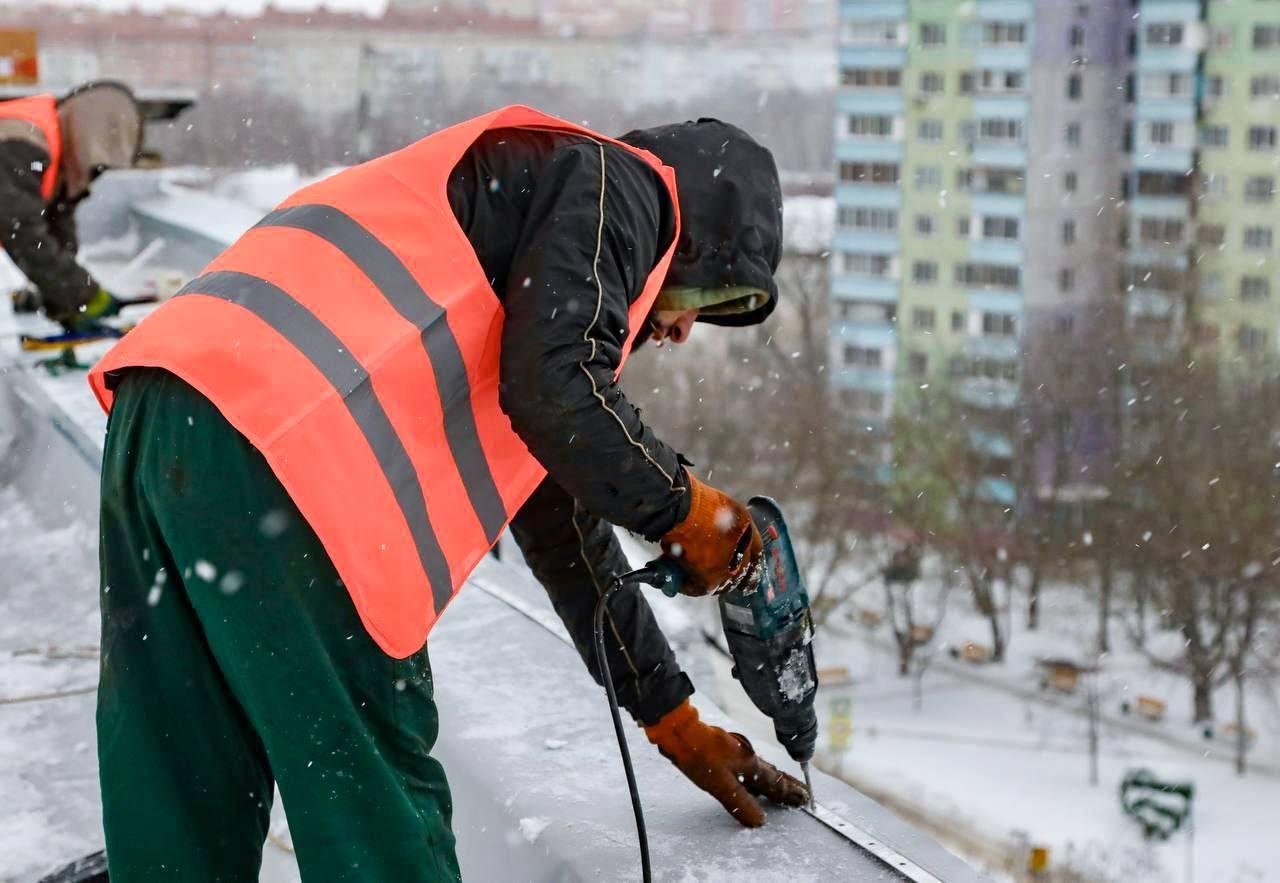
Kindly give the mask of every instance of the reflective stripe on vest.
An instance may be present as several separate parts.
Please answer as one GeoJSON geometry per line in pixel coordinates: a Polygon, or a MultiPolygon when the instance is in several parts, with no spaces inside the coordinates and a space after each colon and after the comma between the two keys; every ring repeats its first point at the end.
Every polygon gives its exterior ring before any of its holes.
{"type": "MultiPolygon", "coordinates": [[[[372,637],[393,657],[418,651],[440,613],[545,474],[515,433],[497,401],[503,311],[447,201],[447,177],[470,145],[489,128],[534,127],[579,134],[605,144],[604,137],[524,107],[512,107],[472,120],[299,191],[255,226],[177,295],[142,322],[89,373],[94,392],[108,411],[113,400],[107,374],[134,365],[169,369],[201,392],[260,451],[326,548],[372,637]]],[[[625,358],[657,295],[676,241],[675,236],[630,309],[625,358]]],[[[674,173],[648,153],[626,147],[657,171],[676,207],[674,173]]]]}
{"type": "Polygon", "coordinates": [[[51,95],[39,95],[26,98],[0,102],[0,119],[15,119],[27,122],[43,137],[45,149],[49,155],[49,162],[42,171],[41,182],[41,195],[46,203],[52,200],[56,188],[58,172],[62,151],[61,128],[57,113],[57,99],[51,95]]]}

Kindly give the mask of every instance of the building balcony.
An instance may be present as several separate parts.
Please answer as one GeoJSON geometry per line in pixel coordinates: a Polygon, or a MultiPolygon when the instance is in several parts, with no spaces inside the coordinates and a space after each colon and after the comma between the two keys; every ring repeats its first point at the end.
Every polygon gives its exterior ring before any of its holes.
{"type": "Polygon", "coordinates": [[[1017,335],[999,336],[995,335],[969,336],[965,341],[964,348],[965,354],[972,357],[987,358],[1003,361],[1013,361],[1018,358],[1020,351],[1020,343],[1017,335]]]}
{"type": "Polygon", "coordinates": [[[835,153],[837,161],[844,160],[892,163],[900,164],[903,160],[904,151],[903,142],[885,138],[879,139],[865,139],[838,135],[835,144],[835,153]]]}
{"type": "Polygon", "coordinates": [[[881,323],[857,322],[837,319],[832,322],[832,332],[835,339],[842,343],[853,344],[866,347],[885,348],[892,348],[896,347],[897,331],[896,324],[887,322],[881,323]]]}
{"type": "Polygon", "coordinates": [[[1009,381],[980,378],[964,378],[956,381],[956,390],[962,401],[974,407],[988,409],[1007,410],[1015,407],[1018,399],[1018,384],[1009,381]]]}
{"type": "Polygon", "coordinates": [[[967,294],[967,306],[970,311],[1013,314],[1020,315],[1024,309],[1024,296],[1022,292],[990,290],[984,289],[968,289],[967,294]]]}
{"type": "Polygon", "coordinates": [[[969,250],[971,260],[977,262],[1016,265],[1021,265],[1025,260],[1025,249],[1023,243],[1017,240],[995,239],[979,239],[970,240],[969,250]]]}
{"type": "Polygon", "coordinates": [[[836,93],[836,107],[839,112],[859,114],[878,114],[900,116],[904,113],[905,102],[901,89],[879,89],[848,87],[841,87],[836,93]]]}
{"type": "Polygon", "coordinates": [[[987,165],[1005,167],[1025,168],[1027,164],[1027,150],[1026,145],[1014,142],[992,141],[978,141],[973,144],[971,150],[974,165],[987,165]]]}
{"type": "Polygon", "coordinates": [[[1012,216],[1020,218],[1025,218],[1026,200],[1025,194],[1009,194],[1005,193],[972,191],[970,195],[970,207],[973,213],[980,216],[1012,216]]]}
{"type": "Polygon", "coordinates": [[[1017,498],[1015,486],[1009,479],[1003,477],[987,476],[980,480],[978,490],[979,498],[1007,507],[1013,507],[1016,503],[1017,498]]]}
{"type": "Polygon", "coordinates": [[[836,387],[844,389],[862,389],[882,392],[887,394],[893,391],[895,383],[895,374],[892,368],[873,368],[850,366],[841,366],[834,371],[833,376],[836,387]]]}
{"type": "Polygon", "coordinates": [[[1144,216],[1151,216],[1164,218],[1185,219],[1189,218],[1190,212],[1190,197],[1186,195],[1148,195],[1134,194],[1128,201],[1130,217],[1135,219],[1144,216]]]}
{"type": "Polygon", "coordinates": [[[839,7],[839,15],[842,20],[867,21],[875,21],[901,19],[908,19],[907,0],[877,0],[869,3],[864,0],[841,0],[839,7]]]}
{"type": "Polygon", "coordinates": [[[834,275],[832,282],[832,292],[834,300],[870,301],[880,303],[896,303],[900,296],[900,287],[897,279],[846,275],[834,275]]]}
{"type": "Polygon", "coordinates": [[[875,208],[900,208],[902,201],[902,192],[899,185],[886,185],[846,182],[838,182],[835,187],[834,196],[838,206],[849,206],[875,208]]]}
{"type": "Polygon", "coordinates": [[[980,46],[974,52],[974,66],[979,69],[985,68],[1004,69],[1025,69],[1029,67],[1031,58],[1030,44],[1021,46],[980,46]]]}
{"type": "Polygon", "coordinates": [[[838,64],[843,67],[904,68],[907,62],[907,50],[901,47],[879,46],[840,46],[837,52],[838,64]]]}
{"type": "Polygon", "coordinates": [[[899,234],[895,232],[866,231],[853,228],[836,226],[833,238],[833,250],[838,251],[873,252],[880,254],[898,255],[901,251],[899,234]]]}
{"type": "Polygon", "coordinates": [[[1024,95],[1008,94],[1004,95],[981,95],[973,99],[973,116],[977,119],[989,118],[1006,119],[1012,118],[1026,120],[1030,118],[1030,98],[1024,95]]]}
{"type": "Polygon", "coordinates": [[[1192,49],[1185,47],[1165,47],[1141,45],[1136,60],[1136,67],[1139,72],[1150,71],[1169,71],[1192,72],[1196,69],[1197,53],[1192,49]]]}
{"type": "Polygon", "coordinates": [[[1194,162],[1194,151],[1187,147],[1147,147],[1149,148],[1136,149],[1132,155],[1132,163],[1134,170],[1142,170],[1184,173],[1192,169],[1194,162]]]}
{"type": "Polygon", "coordinates": [[[1135,288],[1127,293],[1126,302],[1128,314],[1135,317],[1173,318],[1176,313],[1176,300],[1167,293],[1151,289],[1135,288]]]}

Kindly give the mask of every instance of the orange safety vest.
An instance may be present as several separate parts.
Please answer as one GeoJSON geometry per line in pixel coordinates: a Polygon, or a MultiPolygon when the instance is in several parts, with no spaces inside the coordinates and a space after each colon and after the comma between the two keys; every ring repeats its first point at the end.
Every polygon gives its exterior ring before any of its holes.
{"type": "MultiPolygon", "coordinates": [[[[545,475],[498,405],[499,359],[504,312],[449,205],[446,189],[450,172],[479,136],[490,129],[516,127],[551,129],[616,144],[613,140],[529,108],[512,106],[472,119],[298,191],[230,247],[181,292],[146,318],[95,366],[88,379],[104,410],[112,407],[110,373],[133,366],[163,367],[198,389],[261,452],[330,555],[370,635],[388,654],[401,658],[419,650],[445,607],[545,475]]],[[[674,251],[675,236],[630,310],[624,359],[655,300],[674,251]]],[[[664,181],[676,210],[675,172],[647,152],[620,144],[643,159],[664,181]]]]}
{"type": "Polygon", "coordinates": [[[43,170],[41,182],[41,196],[47,202],[51,201],[55,192],[62,151],[62,139],[61,128],[57,112],[57,99],[51,95],[40,95],[0,102],[0,119],[18,119],[30,123],[43,137],[50,160],[43,170]]]}

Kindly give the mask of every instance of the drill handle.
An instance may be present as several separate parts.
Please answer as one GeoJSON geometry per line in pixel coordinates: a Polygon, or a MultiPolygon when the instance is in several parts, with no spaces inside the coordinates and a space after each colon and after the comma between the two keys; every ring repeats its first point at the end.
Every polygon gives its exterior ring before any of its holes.
{"type": "Polygon", "coordinates": [[[619,579],[623,582],[636,582],[660,589],[667,597],[674,597],[679,594],[686,578],[685,573],[676,562],[664,557],[660,557],[648,563],[645,567],[622,575],[619,579]]]}

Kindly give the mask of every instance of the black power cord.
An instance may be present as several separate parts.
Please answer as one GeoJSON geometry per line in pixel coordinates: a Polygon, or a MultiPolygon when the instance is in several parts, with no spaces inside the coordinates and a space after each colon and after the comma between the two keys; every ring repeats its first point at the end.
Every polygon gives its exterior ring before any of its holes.
{"type": "Polygon", "coordinates": [[[632,578],[635,574],[625,574],[616,578],[598,601],[594,615],[594,638],[597,661],[605,687],[632,803],[641,857],[643,883],[651,883],[652,877],[646,827],[629,750],[620,715],[618,702],[612,680],[607,658],[604,635],[604,618],[608,603],[615,592],[623,586],[625,580],[632,578]]]}

